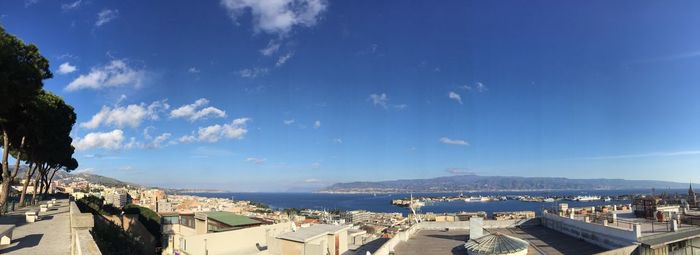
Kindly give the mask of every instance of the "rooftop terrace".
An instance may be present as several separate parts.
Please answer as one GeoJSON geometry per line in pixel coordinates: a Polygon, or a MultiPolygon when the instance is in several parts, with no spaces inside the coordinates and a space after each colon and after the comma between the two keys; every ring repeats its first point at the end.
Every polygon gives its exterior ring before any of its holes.
{"type": "MultiPolygon", "coordinates": [[[[526,241],[530,244],[528,251],[529,255],[549,254],[553,255],[568,254],[595,254],[607,250],[602,248],[551,230],[541,226],[529,226],[520,228],[494,229],[485,230],[491,233],[499,233],[512,236],[517,237],[526,241]]],[[[395,255],[409,255],[466,254],[466,250],[464,246],[469,234],[469,230],[451,230],[447,231],[437,230],[420,230],[407,241],[396,246],[395,251],[395,255]]]]}

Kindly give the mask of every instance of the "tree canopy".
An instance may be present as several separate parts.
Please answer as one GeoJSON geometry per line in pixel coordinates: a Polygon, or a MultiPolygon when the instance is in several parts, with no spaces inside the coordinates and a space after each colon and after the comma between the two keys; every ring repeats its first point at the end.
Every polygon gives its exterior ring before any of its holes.
{"type": "Polygon", "coordinates": [[[48,60],[41,55],[37,47],[32,44],[28,44],[8,33],[0,26],[0,133],[2,152],[2,167],[0,175],[0,206],[5,205],[8,197],[10,184],[17,174],[21,160],[31,166],[25,177],[26,181],[22,194],[23,199],[28,184],[37,169],[40,174],[35,180],[35,189],[40,180],[43,188],[42,192],[46,193],[55,173],[60,170],[72,171],[78,167],[78,162],[73,156],[75,149],[72,145],[72,139],[70,133],[77,118],[73,107],[65,103],[60,97],[42,89],[44,80],[52,77],[48,60]],[[14,170],[9,167],[8,161],[11,154],[16,160],[14,170]]]}

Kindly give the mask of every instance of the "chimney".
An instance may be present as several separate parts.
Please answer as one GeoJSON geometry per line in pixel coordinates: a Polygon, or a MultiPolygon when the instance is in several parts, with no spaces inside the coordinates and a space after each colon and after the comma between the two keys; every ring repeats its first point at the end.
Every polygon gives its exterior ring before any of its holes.
{"type": "Polygon", "coordinates": [[[483,231],[483,218],[476,217],[472,217],[470,218],[469,229],[470,239],[476,239],[480,237],[484,236],[483,231]]]}

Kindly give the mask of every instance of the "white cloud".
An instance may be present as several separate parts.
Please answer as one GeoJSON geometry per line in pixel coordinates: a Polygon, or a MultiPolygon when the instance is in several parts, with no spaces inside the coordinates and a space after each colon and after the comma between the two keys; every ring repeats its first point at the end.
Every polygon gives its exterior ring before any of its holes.
{"type": "Polygon", "coordinates": [[[171,111],[170,114],[170,118],[185,118],[191,121],[195,121],[201,119],[205,119],[210,117],[217,118],[221,118],[226,117],[226,112],[215,107],[204,107],[210,102],[204,98],[200,98],[191,104],[185,105],[171,111]]]}
{"type": "Polygon", "coordinates": [[[456,101],[460,104],[462,104],[462,100],[460,95],[459,94],[452,91],[450,91],[448,95],[449,98],[456,101]]]}
{"type": "Polygon", "coordinates": [[[278,67],[279,67],[285,64],[293,55],[293,53],[291,52],[279,57],[279,59],[277,61],[275,66],[278,67]]]}
{"type": "Polygon", "coordinates": [[[447,172],[454,175],[467,175],[474,174],[474,172],[467,168],[449,168],[445,170],[447,172]]]}
{"type": "Polygon", "coordinates": [[[685,151],[680,151],[658,152],[654,152],[638,154],[633,154],[611,155],[603,156],[589,157],[581,158],[584,159],[597,160],[620,159],[636,158],[659,157],[685,156],[694,155],[700,155],[700,150],[687,150],[685,151]]]}
{"type": "Polygon", "coordinates": [[[270,56],[278,51],[281,45],[280,44],[277,40],[270,40],[265,48],[261,49],[260,52],[261,54],[266,56],[270,56]]]}
{"type": "Polygon", "coordinates": [[[185,135],[187,136],[183,136],[179,138],[178,137],[178,141],[184,143],[191,143],[197,141],[197,138],[195,136],[191,135],[185,135]]]}
{"type": "Polygon", "coordinates": [[[305,178],[304,183],[316,183],[320,182],[320,180],[313,178],[308,178],[310,179],[306,179],[305,178]]]}
{"type": "Polygon", "coordinates": [[[263,158],[248,157],[245,161],[247,162],[251,162],[258,165],[262,165],[262,164],[266,163],[267,160],[263,158]]]}
{"type": "Polygon", "coordinates": [[[321,122],[318,120],[317,119],[314,123],[313,127],[316,129],[320,128],[321,126],[321,122]]]}
{"type": "Polygon", "coordinates": [[[409,106],[406,104],[400,104],[396,105],[393,105],[392,107],[398,110],[403,110],[407,108],[409,106]]]}
{"type": "Polygon", "coordinates": [[[388,98],[386,94],[384,93],[380,93],[382,94],[372,94],[369,96],[369,100],[371,101],[373,105],[377,106],[382,106],[383,108],[387,108],[387,104],[388,98]]]}
{"type": "Polygon", "coordinates": [[[344,141],[340,138],[336,138],[332,141],[337,144],[342,144],[343,142],[344,141]]]}
{"type": "Polygon", "coordinates": [[[145,146],[142,142],[138,141],[137,141],[135,137],[131,137],[128,143],[123,146],[124,149],[131,149],[140,148],[144,148],[145,146]]]}
{"type": "Polygon", "coordinates": [[[327,9],[327,2],[324,0],[221,0],[221,3],[234,21],[249,11],[252,17],[255,32],[260,31],[271,34],[285,35],[297,26],[301,26],[310,27],[315,25],[321,17],[321,14],[327,9]]]}
{"type": "Polygon", "coordinates": [[[370,94],[368,98],[369,101],[375,106],[380,106],[385,109],[391,108],[399,110],[403,110],[407,108],[409,106],[406,104],[390,104],[388,103],[389,99],[385,92],[380,94],[370,94]]]}
{"type": "Polygon", "coordinates": [[[282,122],[286,125],[291,125],[295,123],[296,121],[293,119],[289,119],[291,120],[285,120],[282,122]]]}
{"type": "Polygon", "coordinates": [[[169,109],[169,106],[164,99],[161,101],[156,101],[148,105],[144,103],[125,106],[117,106],[113,108],[104,105],[101,110],[91,118],[91,120],[80,124],[80,127],[90,129],[94,129],[102,125],[107,125],[120,128],[125,127],[137,128],[145,119],[155,120],[159,119],[158,115],[161,111],[169,109]]]}
{"type": "Polygon", "coordinates": [[[150,134],[151,131],[155,129],[155,127],[153,126],[149,126],[145,128],[144,127],[143,134],[144,138],[147,139],[152,139],[152,136],[150,134]]]}
{"type": "Polygon", "coordinates": [[[484,84],[480,82],[476,82],[475,85],[475,90],[479,92],[483,92],[488,90],[488,89],[484,84]]]}
{"type": "Polygon", "coordinates": [[[180,142],[187,143],[195,142],[196,141],[213,143],[218,141],[222,139],[242,139],[248,131],[246,126],[250,119],[248,118],[240,118],[233,120],[230,124],[226,124],[220,125],[218,124],[199,128],[196,135],[191,135],[183,136],[178,139],[180,142]]]}
{"type": "Polygon", "coordinates": [[[79,137],[74,140],[72,144],[77,150],[84,150],[101,148],[102,149],[108,149],[113,150],[120,149],[124,140],[124,135],[123,131],[119,129],[116,129],[110,132],[97,132],[89,133],[82,138],[79,137]]]}
{"type": "Polygon", "coordinates": [[[189,73],[200,73],[200,70],[195,67],[190,67],[188,70],[189,73]]]}
{"type": "Polygon", "coordinates": [[[77,67],[72,65],[68,62],[66,62],[59,65],[57,72],[57,73],[62,74],[68,74],[76,71],[77,69],[77,67]]]}
{"type": "Polygon", "coordinates": [[[65,11],[66,11],[78,8],[81,5],[82,1],[83,0],[77,0],[77,1],[70,3],[65,3],[61,5],[61,8],[65,11]]]}
{"type": "Polygon", "coordinates": [[[140,87],[146,78],[146,72],[143,70],[132,68],[123,60],[112,60],[110,63],[104,66],[92,68],[88,74],[81,75],[67,85],[66,90],[69,91],[73,91],[81,89],[99,89],[115,87],[119,87],[127,85],[132,85],[136,87],[140,87]]]}
{"type": "Polygon", "coordinates": [[[159,148],[163,147],[165,142],[166,142],[170,139],[171,135],[171,133],[164,133],[154,138],[147,146],[147,147],[152,148],[159,148]]]}
{"type": "Polygon", "coordinates": [[[241,77],[246,78],[255,78],[267,74],[269,70],[266,68],[260,68],[256,67],[254,68],[247,68],[243,69],[238,72],[241,77]]]}
{"type": "Polygon", "coordinates": [[[127,98],[128,97],[124,94],[121,94],[117,100],[115,104],[117,105],[126,100],[127,98]]]}
{"type": "Polygon", "coordinates": [[[481,82],[475,82],[473,86],[469,85],[464,85],[459,88],[461,88],[469,91],[473,90],[477,92],[484,92],[488,90],[488,88],[481,82]]]}
{"type": "Polygon", "coordinates": [[[455,139],[454,140],[446,137],[442,137],[439,141],[444,144],[457,145],[468,146],[469,144],[469,143],[463,140],[455,139]]]}
{"type": "Polygon", "coordinates": [[[104,9],[106,10],[103,10],[97,14],[97,21],[95,22],[95,26],[101,26],[117,18],[120,12],[116,9],[112,10],[108,9],[104,9]]]}

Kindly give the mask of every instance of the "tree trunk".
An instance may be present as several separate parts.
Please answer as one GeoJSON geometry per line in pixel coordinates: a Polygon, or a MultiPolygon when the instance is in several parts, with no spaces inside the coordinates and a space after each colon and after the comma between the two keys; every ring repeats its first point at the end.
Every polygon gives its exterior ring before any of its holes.
{"type": "Polygon", "coordinates": [[[38,166],[38,164],[34,164],[33,167],[30,163],[30,167],[27,171],[25,175],[23,187],[20,197],[20,202],[19,206],[21,207],[25,206],[25,201],[27,189],[36,170],[38,166]]]}
{"type": "Polygon", "coordinates": [[[47,195],[50,188],[50,184],[48,179],[51,172],[56,170],[54,169],[48,169],[42,177],[42,193],[43,195],[47,195]]]}
{"type": "Polygon", "coordinates": [[[15,178],[17,174],[20,167],[21,157],[22,154],[21,153],[23,149],[25,142],[25,137],[23,136],[21,140],[20,146],[17,154],[15,166],[14,170],[11,175],[11,182],[15,178]]]}
{"type": "Polygon", "coordinates": [[[2,130],[3,138],[3,146],[2,163],[1,161],[2,167],[2,175],[1,173],[2,180],[0,183],[0,215],[2,215],[4,210],[2,210],[7,202],[9,195],[9,187],[11,179],[8,162],[9,152],[10,151],[9,144],[9,138],[6,130],[4,129],[2,130]]]}
{"type": "MultiPolygon", "coordinates": [[[[49,179],[48,180],[48,187],[50,187],[53,179],[56,173],[56,172],[60,171],[61,167],[54,169],[49,179]]],[[[47,188],[47,190],[49,189],[51,188],[47,188]]]]}
{"type": "Polygon", "coordinates": [[[37,195],[38,191],[38,187],[41,174],[41,169],[39,173],[37,176],[34,181],[34,185],[33,189],[32,200],[31,205],[36,204],[37,195]]]}
{"type": "Polygon", "coordinates": [[[4,179],[5,174],[8,173],[9,175],[9,170],[8,161],[10,148],[9,150],[10,143],[9,145],[9,139],[7,131],[3,128],[2,130],[3,138],[3,144],[2,148],[3,148],[2,160],[1,165],[2,163],[2,174],[4,179]]]}

